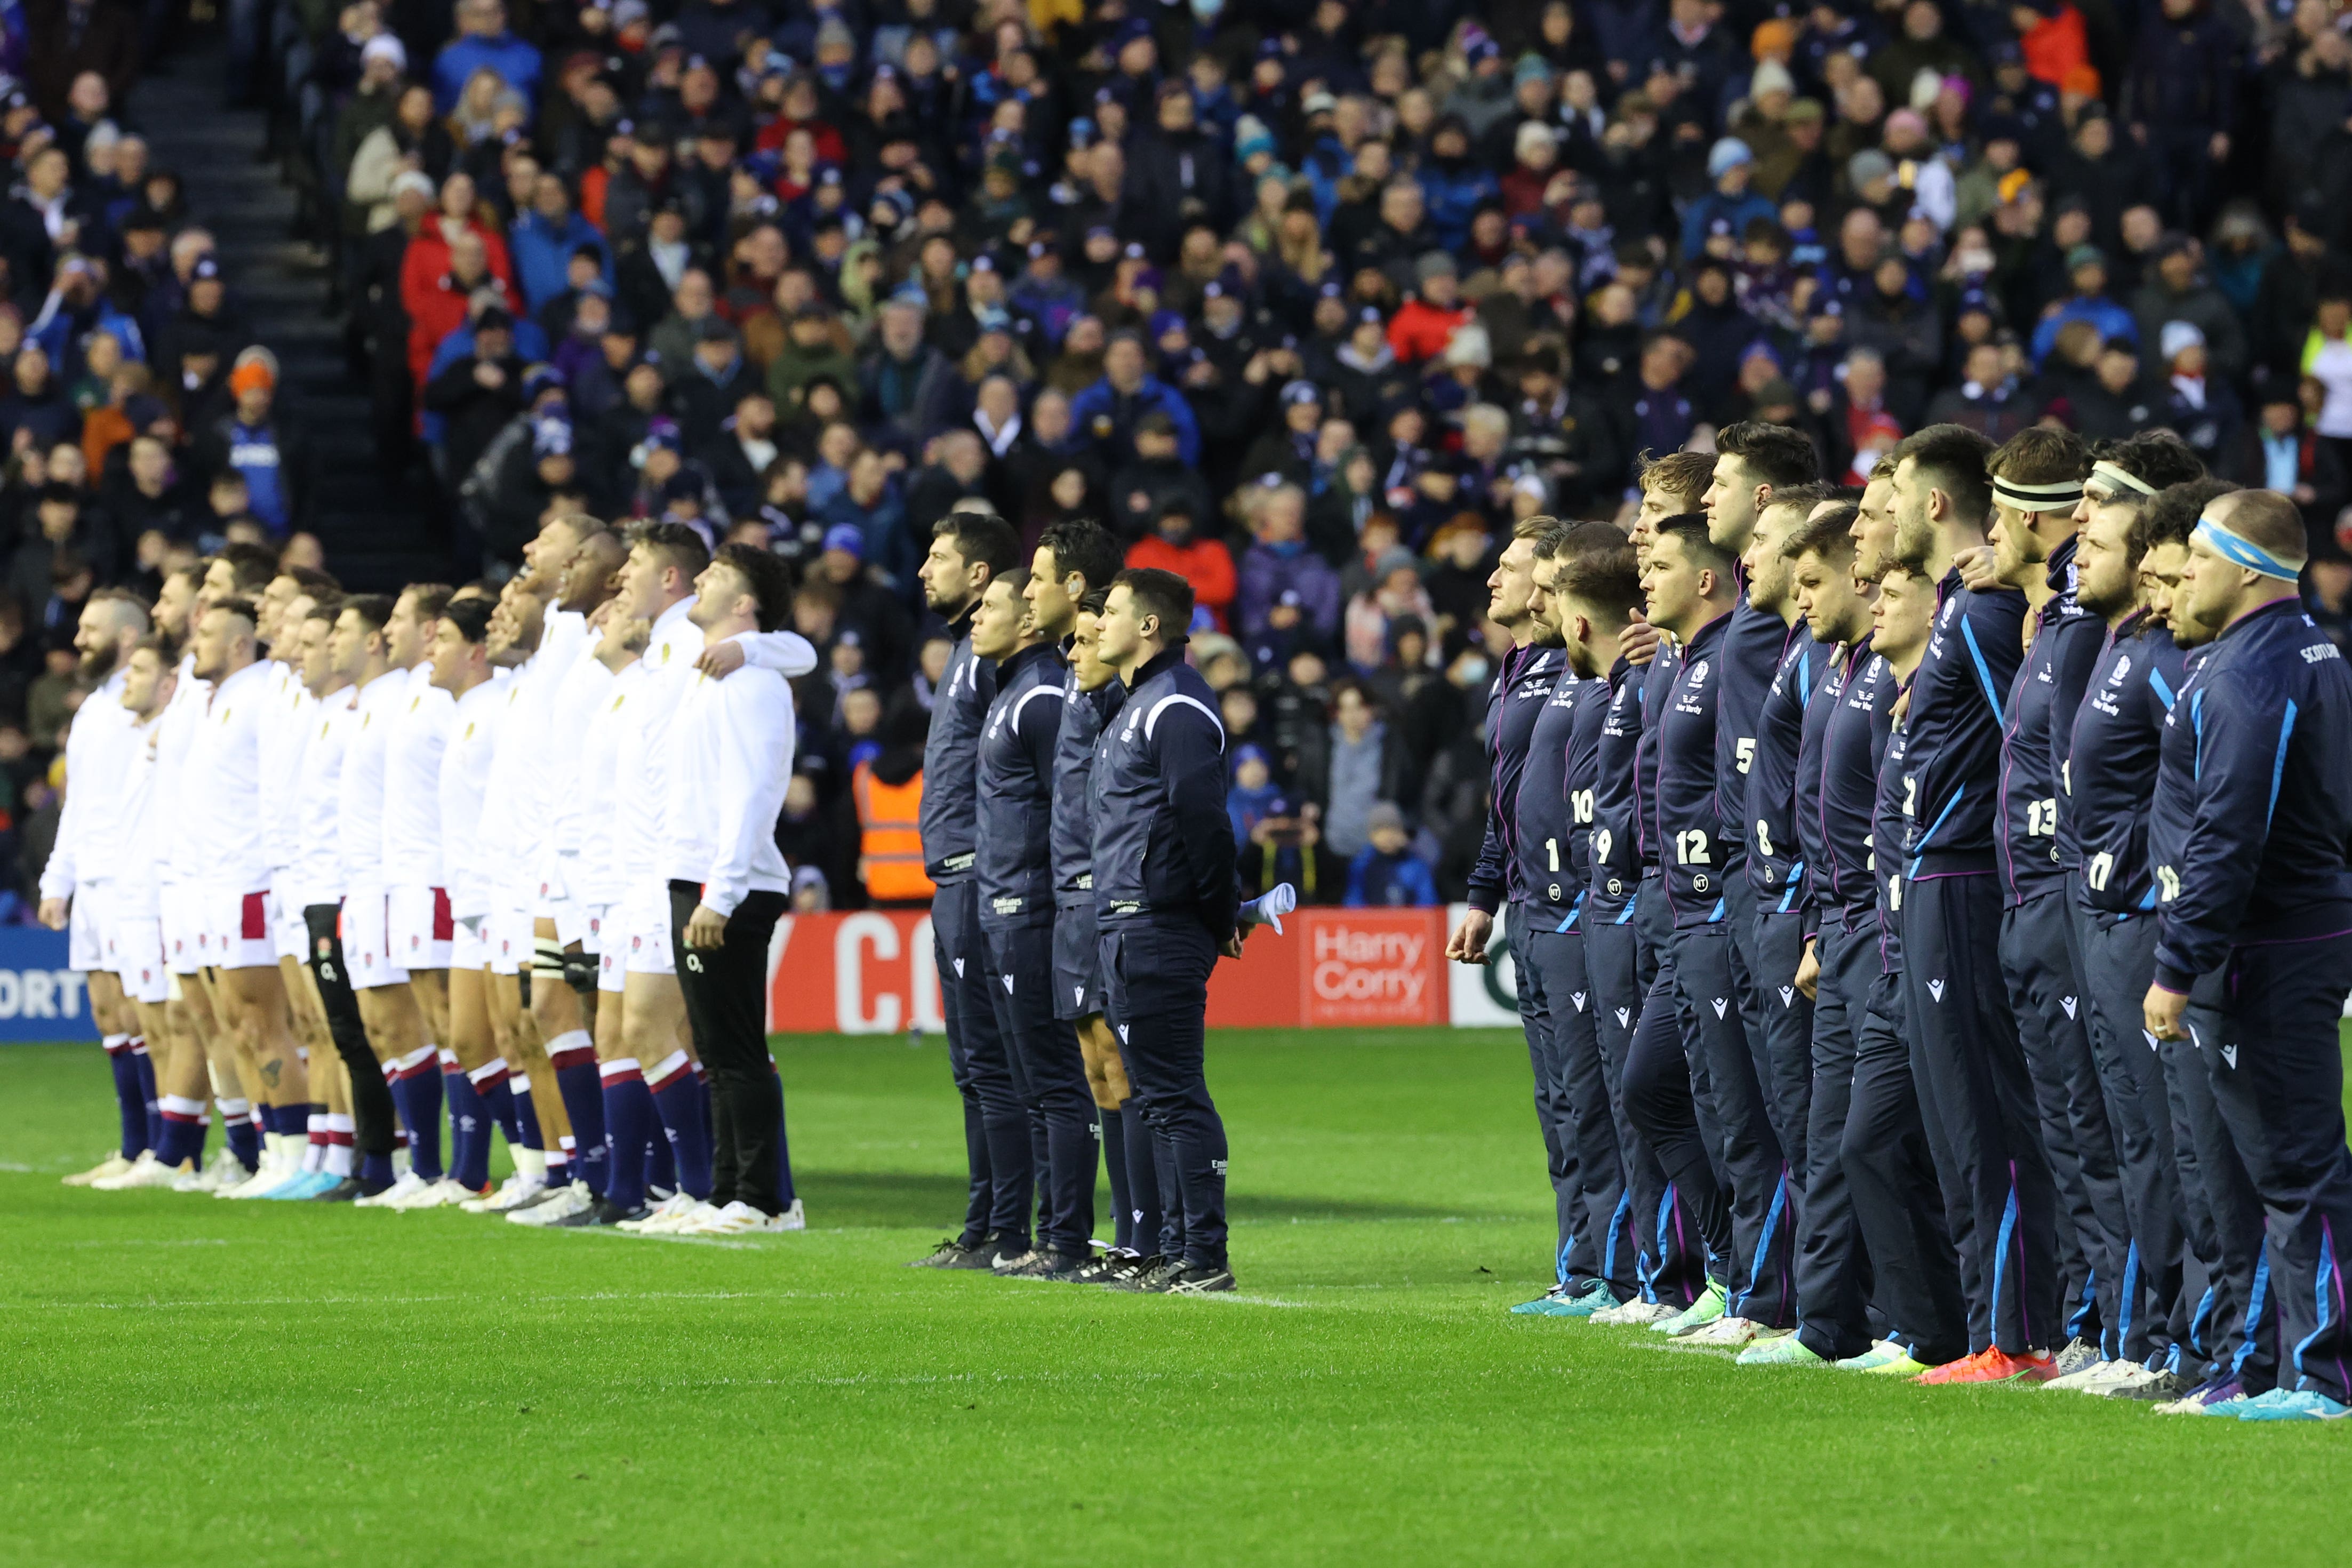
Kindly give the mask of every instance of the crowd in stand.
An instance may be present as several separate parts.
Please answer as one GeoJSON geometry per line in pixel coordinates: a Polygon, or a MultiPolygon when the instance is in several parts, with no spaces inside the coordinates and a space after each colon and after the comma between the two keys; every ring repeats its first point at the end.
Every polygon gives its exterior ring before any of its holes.
{"type": "MultiPolygon", "coordinates": [[[[428,497],[418,525],[467,577],[500,575],[551,509],[678,522],[784,554],[800,573],[793,622],[822,656],[801,687],[802,760],[779,830],[808,904],[864,902],[854,775],[908,781],[950,645],[915,580],[932,524],[961,499],[982,496],[1030,542],[1056,520],[1092,517],[1195,589],[1194,661],[1221,695],[1245,890],[1287,879],[1313,901],[1424,902],[1461,897],[1478,850],[1487,783],[1478,724],[1507,639],[1485,621],[1493,562],[1521,518],[1619,516],[1639,457],[1696,447],[1742,419],[1802,430],[1831,477],[1858,485],[1903,435],[1950,421],[2000,441],[2041,420],[2105,439],[2169,426],[2218,474],[2294,496],[2312,535],[2305,596],[2331,632],[2347,626],[2352,559],[2336,535],[2352,457],[2352,20],[2327,0],[723,0],[271,5],[229,6],[229,90],[261,103],[336,283],[386,477],[428,497]]],[[[93,585],[153,586],[178,557],[246,536],[308,555],[313,477],[302,431],[274,401],[276,368],[169,170],[170,128],[140,125],[123,0],[27,0],[0,134],[19,184],[1,213],[7,598],[0,603],[0,775],[36,791],[74,696],[67,637],[93,585]]]]}

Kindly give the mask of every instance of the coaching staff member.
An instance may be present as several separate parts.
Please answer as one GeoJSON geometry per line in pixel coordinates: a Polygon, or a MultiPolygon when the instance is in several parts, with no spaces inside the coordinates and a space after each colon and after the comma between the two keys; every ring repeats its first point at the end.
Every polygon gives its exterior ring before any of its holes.
{"type": "Polygon", "coordinates": [[[1128,569],[1115,576],[1097,626],[1097,653],[1128,689],[1124,706],[1104,729],[1090,780],[1097,907],[1108,1014],[1118,1037],[1129,1077],[1147,1103],[1150,1131],[1177,1184],[1162,1231],[1181,1246],[1164,1246],[1161,1266],[1113,1287],[1141,1291],[1199,1293],[1232,1289],[1224,1198],[1228,1151],[1224,1131],[1204,1080],[1206,983],[1219,953],[1239,956],[1234,848],[1226,813],[1227,771],[1214,692],[1183,658],[1194,596],[1186,580],[1160,569],[1128,569]]]}
{"type": "Polygon", "coordinates": [[[955,641],[934,702],[925,751],[919,823],[926,873],[936,888],[932,910],[935,956],[951,1072],[963,1103],[969,1175],[968,1210],[962,1230],[912,1267],[985,1269],[1018,1259],[1030,1251],[1028,1210],[1034,1167],[1030,1128],[990,994],[992,963],[978,917],[976,779],[981,732],[997,689],[996,666],[971,648],[971,625],[991,581],[1019,563],[1020,538],[1004,521],[982,511],[952,510],[940,521],[919,574],[928,607],[947,622],[955,641]]]}

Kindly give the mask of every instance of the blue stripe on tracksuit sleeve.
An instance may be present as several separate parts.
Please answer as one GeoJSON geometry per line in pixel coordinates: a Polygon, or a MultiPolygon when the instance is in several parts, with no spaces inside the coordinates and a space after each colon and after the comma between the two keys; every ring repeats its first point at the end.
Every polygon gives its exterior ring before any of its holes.
{"type": "Polygon", "coordinates": [[[1977,638],[1972,625],[1965,616],[1960,619],[1961,634],[1967,645],[1997,725],[2006,723],[2000,697],[1977,638]]]}

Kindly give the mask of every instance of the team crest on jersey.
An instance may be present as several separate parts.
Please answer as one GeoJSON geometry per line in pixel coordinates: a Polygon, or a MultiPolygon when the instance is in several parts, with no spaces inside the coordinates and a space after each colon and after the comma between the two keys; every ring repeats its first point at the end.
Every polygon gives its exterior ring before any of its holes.
{"type": "Polygon", "coordinates": [[[2116,663],[2108,679],[2107,684],[2113,686],[2121,684],[2131,668],[2131,660],[2128,653],[2118,656],[2116,663]]]}
{"type": "Polygon", "coordinates": [[[1703,658],[1693,664],[1689,668],[1689,678],[1693,685],[1703,684],[1706,679],[1709,669],[1709,661],[1703,658]]]}

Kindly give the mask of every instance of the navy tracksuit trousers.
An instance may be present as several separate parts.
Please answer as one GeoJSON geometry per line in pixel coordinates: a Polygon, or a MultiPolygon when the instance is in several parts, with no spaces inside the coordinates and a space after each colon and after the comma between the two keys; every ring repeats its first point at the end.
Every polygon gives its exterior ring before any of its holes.
{"type": "Polygon", "coordinates": [[[970,1183],[966,1220],[959,1240],[971,1247],[992,1233],[1002,1233],[1012,1245],[1030,1237],[1029,1205],[1034,1163],[1028,1112],[1017,1090],[1008,1049],[995,1013],[992,958],[978,920],[979,885],[970,879],[938,888],[932,908],[934,947],[951,1072],[962,1101],[970,1183]]]}
{"type": "Polygon", "coordinates": [[[2096,1336],[2107,1355],[2116,1355],[2119,1329],[2134,1316],[2120,1298],[2131,1268],[2129,1224],[2119,1171],[2118,1141],[2084,1019],[2083,989],[2068,941],[2070,895],[2063,889],[2041,894],[2002,912],[2000,952],[2021,1046],[2032,1078],[2042,1134],[2057,1201],[2054,1232],[2066,1336],[2096,1336]]]}
{"type": "Polygon", "coordinates": [[[993,981],[991,992],[999,1030],[1034,1133],[1042,1131],[1046,1157],[1035,1169],[1042,1184],[1036,1241],[1065,1254],[1084,1256],[1089,1249],[1097,1155],[1095,1130],[1095,1106],[1073,1023],[1055,1018],[1053,928],[1049,923],[988,932],[993,981]]]}
{"type": "Polygon", "coordinates": [[[1561,1225],[1558,1278],[1563,1282],[1603,1279],[1622,1300],[1636,1288],[1631,1205],[1595,1018],[1599,1010],[1587,964],[1587,941],[1581,930],[1559,930],[1556,913],[1550,929],[1539,927],[1536,917],[1517,920],[1514,940],[1523,1016],[1532,989],[1548,1023],[1545,1049],[1538,1057],[1536,1027],[1530,1022],[1528,1037],[1539,1121],[1544,1122],[1561,1225]],[[1555,1137],[1565,1146],[1568,1191],[1560,1192],[1560,1156],[1551,1152],[1555,1137]]]}
{"type": "Polygon", "coordinates": [[[1874,929],[1851,934],[1838,910],[1826,912],[1815,943],[1821,975],[1811,1008],[1812,1079],[1808,1109],[1807,1157],[1795,1266],[1801,1340],[1813,1353],[1832,1361],[1857,1355],[1869,1348],[1869,1260],[1841,1153],[1856,1077],[1857,1032],[1866,1016],[1870,987],[1879,974],[1874,929]]]}
{"type": "MultiPolygon", "coordinates": [[[[1969,1334],[1958,1253],[1948,1217],[1956,1212],[1940,1188],[1906,1034],[1901,976],[1880,973],[1868,982],[1868,1001],[1854,1025],[1854,1062],[1840,1159],[1857,1223],[1871,1264],[1874,1299],[1896,1339],[1923,1364],[1939,1364],[1969,1354],[1969,1334]]],[[[1878,962],[1874,943],[1871,943],[1869,964],[1878,962]]]]}
{"type": "Polygon", "coordinates": [[[1695,1223],[1670,1197],[1670,1183],[1655,1150],[1636,1125],[1628,1109],[1627,1069],[1634,1036],[1659,963],[1658,918],[1663,898],[1654,879],[1645,880],[1636,899],[1617,909],[1589,904],[1585,912],[1586,963],[1595,1002],[1595,1025],[1601,1059],[1631,1201],[1631,1230],[1636,1248],[1635,1274],[1644,1300],[1684,1305],[1703,1287],[1706,1266],[1695,1223]]]}
{"type": "MultiPolygon", "coordinates": [[[[2176,1114],[2164,1053],[2145,1031],[2142,1003],[2153,976],[2156,921],[2092,910],[2070,899],[2069,936],[2083,981],[2093,1048],[2116,1135],[2129,1229],[2128,1279],[2119,1297],[2119,1321],[2109,1353],[2168,1366],[2195,1382],[2221,1348],[2209,1301],[2219,1258],[2202,1166],[2186,1115],[2176,1114]]],[[[2184,1112],[2191,1091],[2210,1128],[2219,1128],[2204,1071],[2191,1047],[2180,1044],[2173,1052],[2194,1078],[2184,1084],[2184,1112]]]]}
{"type": "MultiPolygon", "coordinates": [[[[2199,983],[2189,1016],[2220,1109],[2260,1200],[2263,1215],[2263,1261],[2248,1311],[2247,1352],[2238,1370],[2252,1391],[2273,1356],[2276,1385],[2317,1392],[2339,1403],[2352,1404],[2352,1308],[2343,1259],[2352,1245],[2352,1150],[2347,1150],[2339,1028],[2352,956],[2352,932],[2302,941],[2236,947],[2221,972],[2199,983]]],[[[2234,1230],[2234,1218],[2217,1212],[2217,1224],[2234,1230]]]]}
{"type": "Polygon", "coordinates": [[[1902,917],[1906,1006],[1923,1113],[1943,1136],[1931,1140],[1947,1197],[1969,1210],[1969,1234],[1956,1239],[1961,1252],[1972,1350],[1996,1346],[2011,1354],[2063,1344],[2055,1240],[2055,1197],[2041,1137],[2039,1111],[1999,961],[2001,893],[1996,875],[1986,871],[1927,877],[1905,883],[1902,917]]]}
{"type": "Polygon", "coordinates": [[[1218,955],[1216,941],[1194,921],[1105,925],[1099,937],[1107,1008],[1131,1085],[1144,1100],[1161,1182],[1164,1216],[1158,1249],[1162,1257],[1202,1267],[1222,1268],[1227,1263],[1226,1174],[1228,1152],[1224,1127],[1208,1091],[1204,1071],[1206,984],[1218,955]]]}

